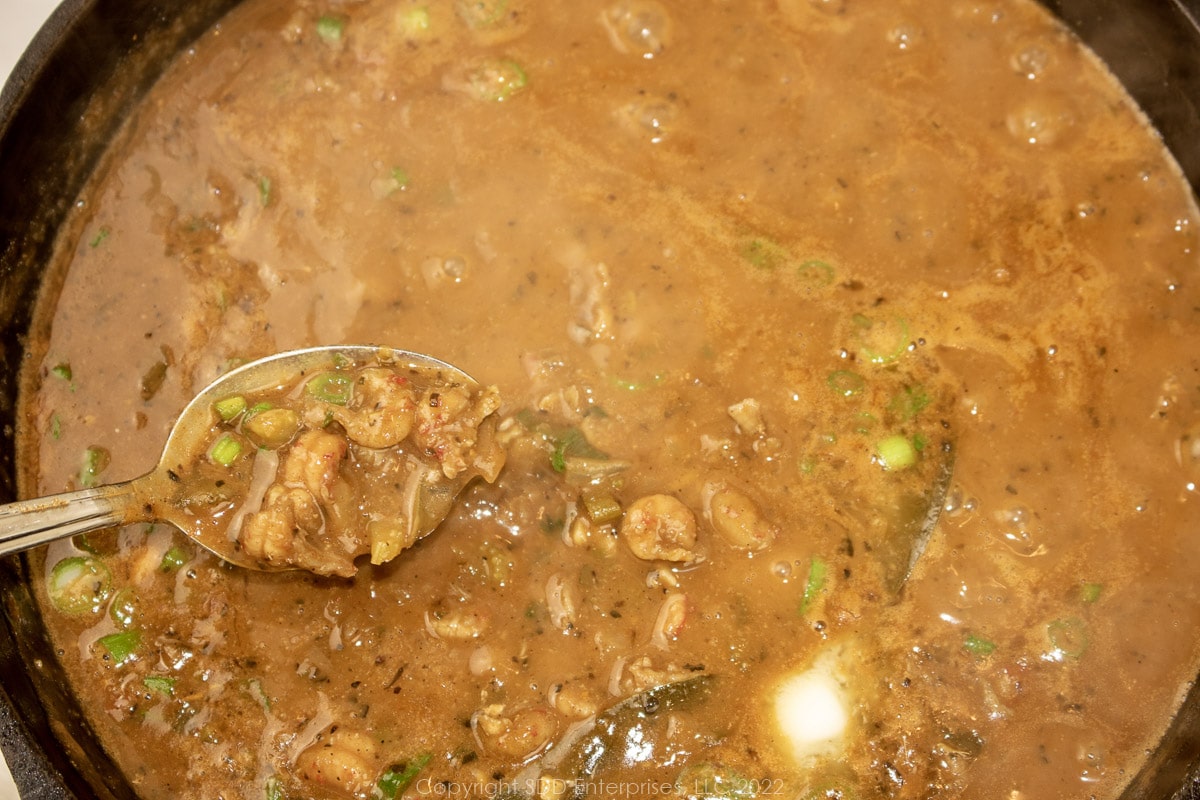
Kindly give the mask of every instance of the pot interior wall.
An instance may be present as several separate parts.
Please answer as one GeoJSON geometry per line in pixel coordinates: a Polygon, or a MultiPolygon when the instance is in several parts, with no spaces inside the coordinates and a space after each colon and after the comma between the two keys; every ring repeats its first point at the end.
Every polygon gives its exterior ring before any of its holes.
{"type": "MultiPolygon", "coordinates": [[[[32,308],[52,256],[55,237],[106,144],[127,113],[171,57],[233,6],[237,0],[67,0],[42,30],[0,97],[0,338],[0,502],[17,497],[15,444],[18,384],[30,331],[32,308]]],[[[133,798],[133,791],[98,745],[68,690],[38,620],[22,559],[0,559],[0,705],[0,743],[24,798],[133,798]]],[[[1199,195],[1200,186],[1200,0],[1048,0],[1048,4],[1106,61],[1149,115],[1199,195]]],[[[1200,800],[1200,772],[1187,772],[1200,753],[1200,689],[1193,687],[1166,741],[1131,784],[1127,798],[1176,797],[1200,800]]]]}

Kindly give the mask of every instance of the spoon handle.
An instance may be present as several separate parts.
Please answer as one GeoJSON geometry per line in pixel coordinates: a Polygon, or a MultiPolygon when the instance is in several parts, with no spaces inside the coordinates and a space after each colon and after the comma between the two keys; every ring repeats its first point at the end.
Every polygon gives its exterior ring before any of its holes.
{"type": "Polygon", "coordinates": [[[0,555],[27,549],[59,539],[130,521],[129,510],[133,507],[134,481],[119,483],[0,505],[0,555]]]}

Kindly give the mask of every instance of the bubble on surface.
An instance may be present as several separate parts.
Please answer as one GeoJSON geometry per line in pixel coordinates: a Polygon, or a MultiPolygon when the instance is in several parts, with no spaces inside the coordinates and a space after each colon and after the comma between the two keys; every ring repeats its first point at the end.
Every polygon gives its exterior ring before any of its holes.
{"type": "Polygon", "coordinates": [[[601,19],[613,45],[619,52],[637,55],[650,60],[661,54],[669,44],[672,26],[669,12],[654,0],[624,0],[611,6],[602,13],[601,19]]]}
{"type": "Polygon", "coordinates": [[[1012,56],[1010,62],[1013,69],[1019,74],[1030,80],[1035,80],[1044,75],[1050,64],[1050,53],[1038,44],[1029,44],[1017,50],[1012,56]]]}
{"type": "Polygon", "coordinates": [[[1000,524],[1000,529],[997,536],[1010,552],[1021,557],[1029,558],[1045,555],[1049,550],[1044,540],[1044,529],[1040,526],[1035,526],[1032,516],[1024,506],[1014,506],[996,513],[996,517],[1000,524]]]}
{"type": "Polygon", "coordinates": [[[1050,145],[1064,141],[1075,122],[1073,111],[1066,99],[1046,96],[1032,99],[1009,113],[1006,119],[1006,126],[1012,136],[1019,141],[1033,145],[1050,145]]]}
{"type": "Polygon", "coordinates": [[[923,38],[922,32],[917,27],[907,24],[899,24],[889,30],[887,35],[888,41],[900,50],[905,51],[910,50],[921,42],[923,38]]]}
{"type": "Polygon", "coordinates": [[[647,96],[621,107],[616,114],[625,127],[636,133],[649,134],[650,142],[656,144],[664,140],[678,117],[678,111],[676,105],[666,98],[647,96]]]}

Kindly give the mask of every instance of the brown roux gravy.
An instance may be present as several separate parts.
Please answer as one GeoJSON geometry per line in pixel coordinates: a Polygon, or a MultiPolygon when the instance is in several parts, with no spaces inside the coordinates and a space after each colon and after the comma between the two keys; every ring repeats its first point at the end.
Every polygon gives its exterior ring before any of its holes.
{"type": "Polygon", "coordinates": [[[253,798],[649,794],[738,797],[1112,797],[1131,778],[1197,672],[1200,443],[1200,302],[1195,201],[1156,137],[1101,65],[1041,9],[1027,2],[796,0],[728,2],[325,2],[249,0],[178,58],[112,146],[61,245],[62,291],[41,303],[50,331],[27,402],[28,493],[133,477],[153,465],[172,419],[193,392],[235,362],[306,344],[379,343],[433,354],[500,388],[507,464],[496,483],[469,488],[440,530],[386,566],[362,564],[353,580],[226,568],[165,525],[141,526],[57,544],[46,552],[46,620],[91,723],[143,797],[253,798]],[[926,550],[909,572],[914,545],[936,520],[926,550]]]}

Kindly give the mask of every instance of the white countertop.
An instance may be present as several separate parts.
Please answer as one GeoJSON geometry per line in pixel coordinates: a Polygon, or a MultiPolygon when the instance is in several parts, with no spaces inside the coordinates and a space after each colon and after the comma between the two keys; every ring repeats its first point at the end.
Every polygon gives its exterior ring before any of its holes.
{"type": "MultiPolygon", "coordinates": [[[[58,4],[58,0],[0,0],[0,76],[6,79],[27,45],[47,18],[58,4]]],[[[19,796],[6,766],[0,761],[0,800],[18,800],[19,796]]]]}

